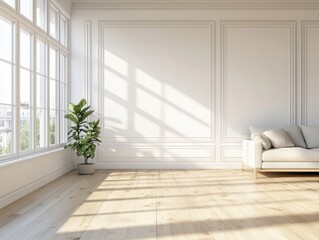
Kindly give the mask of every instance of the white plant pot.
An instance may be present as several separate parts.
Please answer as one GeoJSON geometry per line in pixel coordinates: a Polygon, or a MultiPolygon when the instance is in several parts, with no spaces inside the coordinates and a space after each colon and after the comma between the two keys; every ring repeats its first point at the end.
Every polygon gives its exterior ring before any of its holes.
{"type": "Polygon", "coordinates": [[[95,170],[95,165],[92,163],[88,163],[90,164],[78,164],[77,166],[78,170],[78,174],[81,175],[93,175],[95,170]]]}

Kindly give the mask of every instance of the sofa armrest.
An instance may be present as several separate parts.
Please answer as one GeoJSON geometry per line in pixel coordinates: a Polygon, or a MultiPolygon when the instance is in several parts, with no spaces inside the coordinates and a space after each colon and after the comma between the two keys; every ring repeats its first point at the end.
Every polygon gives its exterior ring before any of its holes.
{"type": "Polygon", "coordinates": [[[261,169],[262,165],[262,150],[263,152],[262,144],[251,140],[243,140],[243,157],[242,162],[247,166],[254,169],[261,169]]]}

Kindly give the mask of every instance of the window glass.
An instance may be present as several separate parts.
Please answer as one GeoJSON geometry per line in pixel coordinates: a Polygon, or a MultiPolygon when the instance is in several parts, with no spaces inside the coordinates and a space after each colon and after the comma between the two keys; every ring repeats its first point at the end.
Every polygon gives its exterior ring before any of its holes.
{"type": "Polygon", "coordinates": [[[58,12],[56,11],[52,8],[50,8],[50,35],[56,39],[58,39],[58,30],[57,32],[58,26],[58,12]]]}
{"type": "Polygon", "coordinates": [[[60,26],[60,43],[64,45],[65,46],[67,46],[67,20],[63,17],[61,17],[60,26]]]}
{"type": "Polygon", "coordinates": [[[56,79],[57,63],[57,51],[51,48],[50,49],[50,77],[54,79],[56,79]]]}
{"type": "Polygon", "coordinates": [[[23,68],[31,69],[31,53],[32,39],[32,35],[29,33],[22,30],[20,33],[20,66],[25,67],[23,68]]]}
{"type": "Polygon", "coordinates": [[[46,138],[47,134],[47,105],[47,86],[48,88],[47,79],[47,44],[39,39],[37,41],[37,52],[36,57],[37,55],[36,80],[36,108],[35,131],[35,148],[42,148],[47,146],[47,142],[46,138]]]}
{"type": "Polygon", "coordinates": [[[12,35],[13,29],[12,23],[1,18],[0,19],[0,28],[1,32],[0,43],[0,58],[4,60],[11,61],[13,56],[12,51],[13,39],[12,35]]]}
{"type": "Polygon", "coordinates": [[[27,70],[23,69],[20,69],[20,102],[21,106],[28,106],[28,108],[31,104],[31,99],[30,101],[31,95],[31,72],[27,70]]]}
{"type": "Polygon", "coordinates": [[[0,135],[2,139],[1,143],[0,144],[0,156],[5,155],[11,154],[12,153],[13,141],[12,137],[13,129],[12,130],[13,124],[13,111],[11,106],[1,105],[0,106],[0,120],[4,122],[3,127],[1,127],[1,130],[0,135]]]}
{"type": "Polygon", "coordinates": [[[30,20],[33,21],[33,0],[20,0],[20,13],[30,20]]]}
{"type": "Polygon", "coordinates": [[[49,85],[50,93],[49,101],[50,113],[50,120],[49,133],[50,145],[56,144],[57,142],[57,114],[57,110],[58,106],[57,105],[58,77],[57,73],[58,67],[58,51],[52,48],[50,48],[50,82],[49,80],[50,87],[49,85]]]}
{"type": "Polygon", "coordinates": [[[65,84],[67,81],[67,59],[65,55],[64,54],[60,54],[60,82],[65,84]]]}
{"type": "Polygon", "coordinates": [[[20,151],[23,152],[29,150],[30,150],[31,140],[31,123],[31,112],[29,108],[27,108],[21,107],[20,110],[20,151]]]}
{"type": "Polygon", "coordinates": [[[56,109],[56,81],[51,79],[50,82],[50,109],[56,109]]]}
{"type": "Polygon", "coordinates": [[[46,78],[40,75],[37,75],[37,79],[36,88],[37,92],[36,101],[36,107],[39,108],[46,108],[46,78]]]}
{"type": "Polygon", "coordinates": [[[38,26],[44,30],[46,29],[46,1],[44,0],[37,0],[36,3],[37,4],[36,7],[37,24],[37,26],[38,26]]]}
{"type": "Polygon", "coordinates": [[[6,62],[0,61],[0,87],[0,103],[8,104],[12,104],[12,74],[13,70],[12,68],[12,64],[6,62]]]}
{"type": "Polygon", "coordinates": [[[47,120],[46,114],[46,110],[44,109],[39,109],[36,111],[36,115],[35,132],[36,132],[35,136],[36,148],[41,148],[46,146],[46,128],[46,118],[47,120]]]}
{"type": "Polygon", "coordinates": [[[46,43],[40,40],[37,40],[37,65],[36,69],[37,73],[39,73],[45,75],[46,73],[46,43]]]}
{"type": "Polygon", "coordinates": [[[56,112],[55,110],[51,110],[50,113],[50,124],[49,131],[50,135],[48,136],[50,136],[49,141],[50,139],[50,145],[56,144],[56,112]]]}
{"type": "Polygon", "coordinates": [[[67,126],[67,122],[65,118],[64,120],[65,113],[66,115],[67,103],[67,58],[64,54],[60,54],[60,142],[62,143],[66,142],[67,126]]]}

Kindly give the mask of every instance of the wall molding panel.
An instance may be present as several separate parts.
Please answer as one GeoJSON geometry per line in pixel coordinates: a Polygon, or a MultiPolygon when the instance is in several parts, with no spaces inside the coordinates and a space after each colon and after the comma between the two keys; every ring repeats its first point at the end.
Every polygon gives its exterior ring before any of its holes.
{"type": "Polygon", "coordinates": [[[222,146],[220,152],[221,150],[221,158],[223,162],[240,162],[242,157],[242,147],[240,146],[236,147],[232,146],[222,146]]]}
{"type": "Polygon", "coordinates": [[[89,105],[91,104],[92,86],[92,51],[91,26],[91,21],[85,21],[84,24],[84,50],[83,48],[84,56],[84,95],[87,100],[89,105]]]}
{"type": "Polygon", "coordinates": [[[315,41],[319,40],[319,21],[301,21],[301,37],[302,41],[301,46],[302,51],[301,82],[301,97],[302,115],[301,119],[303,125],[314,124],[319,124],[319,116],[313,112],[315,106],[319,106],[318,105],[319,100],[314,99],[310,99],[310,96],[314,96],[315,93],[310,91],[319,86],[316,84],[318,77],[318,72],[316,67],[312,67],[311,71],[308,67],[312,64],[317,64],[317,60],[319,60],[319,56],[317,56],[317,59],[309,59],[309,55],[314,52],[317,53],[319,52],[318,49],[312,49],[315,45],[308,46],[310,41],[315,41]],[[311,39],[316,37],[316,36],[309,36],[312,30],[317,32],[317,37],[316,39],[311,39]],[[311,104],[315,105],[311,110],[308,108],[311,108],[311,104]],[[313,116],[309,116],[309,112],[311,112],[313,116]]]}
{"type": "Polygon", "coordinates": [[[280,0],[270,4],[265,0],[239,1],[189,1],[182,6],[180,1],[158,2],[121,0],[117,1],[95,1],[77,0],[73,2],[72,21],[72,52],[79,53],[72,62],[72,86],[76,86],[78,81],[84,83],[83,97],[87,97],[94,107],[102,123],[102,142],[95,160],[97,168],[122,169],[148,169],[237,168],[241,166],[243,135],[249,135],[249,126],[276,126],[300,124],[319,125],[319,113],[315,110],[319,103],[317,91],[319,84],[317,80],[319,56],[319,3],[311,0],[301,1],[280,0]],[[84,67],[82,80],[79,72],[79,64],[84,67]]]}
{"type": "MultiPolygon", "coordinates": [[[[191,29],[204,28],[209,30],[211,35],[210,38],[210,52],[211,50],[210,59],[211,63],[210,70],[210,83],[209,81],[211,91],[210,94],[210,120],[209,122],[210,126],[209,137],[201,137],[191,136],[188,141],[185,137],[180,138],[171,136],[159,137],[152,136],[148,137],[131,137],[133,136],[117,137],[117,138],[106,136],[102,136],[105,141],[109,143],[116,142],[128,142],[132,143],[139,142],[177,142],[175,143],[184,142],[198,142],[211,143],[215,141],[216,124],[214,112],[215,112],[215,76],[214,72],[216,68],[215,63],[214,55],[215,47],[215,22],[199,21],[190,22],[188,21],[142,21],[136,22],[114,21],[99,21],[100,45],[100,69],[101,74],[100,79],[102,89],[105,89],[105,75],[103,69],[105,65],[105,60],[103,56],[103,49],[105,49],[104,43],[106,38],[104,31],[109,28],[160,28],[176,29],[181,28],[191,29]]],[[[105,106],[103,100],[100,101],[102,110],[101,115],[105,117],[105,106]]],[[[102,92],[102,97],[104,94],[102,92]]]]}
{"type": "MultiPolygon", "coordinates": [[[[227,98],[228,98],[226,86],[227,82],[227,59],[226,55],[227,49],[227,40],[226,32],[233,29],[250,29],[258,31],[261,29],[282,29],[289,30],[289,39],[286,44],[289,45],[289,59],[286,60],[289,61],[289,71],[288,86],[289,98],[289,102],[287,107],[288,111],[287,122],[283,123],[285,125],[292,125],[296,124],[296,73],[296,22],[280,21],[238,21],[234,22],[228,21],[221,21],[221,49],[220,47],[221,54],[220,68],[221,76],[221,97],[220,102],[221,106],[221,110],[220,127],[221,135],[220,141],[224,143],[235,143],[241,141],[242,136],[235,136],[227,135],[227,129],[226,129],[228,125],[227,120],[226,110],[227,98]]],[[[252,111],[255,109],[249,109],[252,111]]],[[[245,112],[242,114],[246,114],[245,112]]]]}

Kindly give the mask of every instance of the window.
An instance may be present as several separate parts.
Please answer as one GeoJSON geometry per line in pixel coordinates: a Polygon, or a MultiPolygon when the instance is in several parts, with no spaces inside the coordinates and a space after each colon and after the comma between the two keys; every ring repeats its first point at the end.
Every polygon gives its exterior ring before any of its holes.
{"type": "Polygon", "coordinates": [[[46,147],[46,136],[47,136],[46,132],[47,126],[46,128],[47,116],[47,100],[46,102],[47,96],[47,65],[46,61],[47,57],[47,44],[41,40],[37,40],[36,57],[37,66],[36,67],[36,108],[35,131],[35,145],[36,149],[46,147]]]}
{"type": "Polygon", "coordinates": [[[33,0],[20,0],[20,13],[31,21],[33,20],[33,0]]]}
{"type": "Polygon", "coordinates": [[[0,87],[0,120],[3,124],[2,125],[5,128],[1,130],[0,135],[3,140],[0,145],[0,156],[11,154],[13,153],[13,137],[14,129],[12,128],[13,124],[10,123],[14,121],[13,114],[15,105],[13,100],[14,98],[14,90],[13,86],[15,78],[14,79],[15,58],[14,60],[15,44],[15,40],[14,35],[15,25],[10,21],[4,18],[0,18],[0,29],[1,33],[0,44],[0,87]]]}
{"type": "Polygon", "coordinates": [[[30,150],[32,146],[31,132],[32,114],[32,108],[31,99],[32,93],[33,77],[32,79],[33,73],[32,69],[33,61],[32,50],[33,42],[33,38],[32,34],[22,29],[20,31],[20,125],[19,123],[20,129],[20,150],[21,152],[30,150]]]}
{"type": "Polygon", "coordinates": [[[56,144],[57,136],[57,96],[58,78],[57,71],[58,73],[57,65],[58,67],[57,61],[58,63],[58,51],[52,48],[50,48],[50,82],[49,80],[50,87],[49,85],[50,93],[50,105],[49,103],[50,111],[50,120],[49,133],[50,135],[49,140],[50,145],[56,144]]]}
{"type": "Polygon", "coordinates": [[[67,112],[67,91],[67,58],[64,54],[60,54],[60,141],[62,142],[66,142],[66,138],[67,126],[67,122],[65,118],[64,117],[67,112]]]}
{"type": "Polygon", "coordinates": [[[37,26],[43,29],[44,30],[46,30],[46,1],[44,0],[37,0],[36,3],[36,20],[37,26]]]}
{"type": "Polygon", "coordinates": [[[9,5],[13,8],[8,8],[8,6],[0,7],[0,83],[0,160],[47,150],[61,146],[60,143],[66,143],[67,123],[64,117],[66,112],[68,81],[68,64],[69,52],[67,48],[68,20],[54,4],[54,0],[0,0],[0,5],[9,5]],[[18,12],[14,9],[17,4],[18,12]]]}
{"type": "Polygon", "coordinates": [[[67,22],[66,18],[61,15],[60,28],[60,43],[65,46],[67,46],[67,22]]]}
{"type": "Polygon", "coordinates": [[[58,39],[58,13],[54,8],[50,7],[50,34],[53,38],[58,39]]]}

